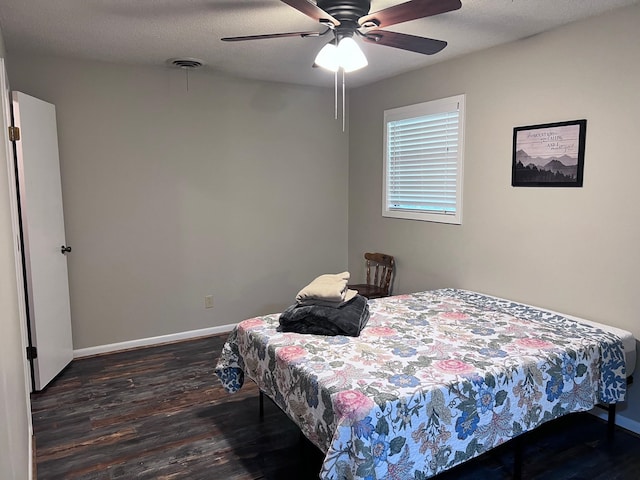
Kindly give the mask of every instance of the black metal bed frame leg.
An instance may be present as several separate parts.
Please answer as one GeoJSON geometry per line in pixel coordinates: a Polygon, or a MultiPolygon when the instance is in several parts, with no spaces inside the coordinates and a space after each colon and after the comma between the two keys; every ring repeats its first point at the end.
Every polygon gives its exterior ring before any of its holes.
{"type": "Polygon", "coordinates": [[[519,436],[514,439],[514,459],[513,480],[520,480],[522,477],[523,450],[523,442],[521,436],[519,436]]]}
{"type": "Polygon", "coordinates": [[[615,431],[616,406],[617,404],[613,403],[608,405],[608,424],[607,429],[608,439],[611,440],[613,439],[615,431]]]}
{"type": "Polygon", "coordinates": [[[263,420],[264,416],[264,394],[261,389],[259,392],[259,416],[260,420],[263,420]]]}

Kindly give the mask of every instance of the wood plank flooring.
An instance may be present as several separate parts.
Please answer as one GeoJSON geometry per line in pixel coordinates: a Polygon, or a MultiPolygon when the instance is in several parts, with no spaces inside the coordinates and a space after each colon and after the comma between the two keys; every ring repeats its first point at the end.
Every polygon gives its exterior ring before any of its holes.
{"type": "MultiPolygon", "coordinates": [[[[275,405],[266,400],[264,421],[258,418],[258,390],[250,381],[237,394],[229,395],[223,390],[214,374],[214,367],[226,337],[224,335],[76,360],[43,392],[31,395],[36,447],[37,478],[41,480],[79,479],[84,480],[120,479],[295,480],[317,479],[322,459],[320,452],[301,439],[298,429],[275,405]]],[[[640,438],[618,428],[612,442],[607,441],[605,423],[589,414],[577,414],[547,426],[524,440],[523,479],[543,479],[640,480],[640,438]]],[[[513,446],[509,444],[435,478],[439,480],[500,480],[512,478],[513,446]]]]}

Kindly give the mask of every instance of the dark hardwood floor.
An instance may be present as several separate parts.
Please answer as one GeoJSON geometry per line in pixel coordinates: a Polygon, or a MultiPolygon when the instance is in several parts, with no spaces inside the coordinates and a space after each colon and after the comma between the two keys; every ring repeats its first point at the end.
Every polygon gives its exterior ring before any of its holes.
{"type": "MultiPolygon", "coordinates": [[[[38,479],[169,479],[246,480],[250,479],[297,480],[317,479],[323,455],[302,439],[295,425],[270,401],[265,401],[265,420],[258,419],[258,389],[249,381],[240,392],[230,395],[223,391],[214,373],[215,364],[225,339],[225,335],[76,360],[43,392],[32,395],[32,402],[38,479]]],[[[553,423],[524,439],[523,479],[543,479],[640,480],[640,438],[618,428],[611,443],[607,440],[605,423],[590,414],[577,414],[553,423]]],[[[514,452],[511,443],[435,478],[439,480],[499,480],[512,478],[514,452]]]]}

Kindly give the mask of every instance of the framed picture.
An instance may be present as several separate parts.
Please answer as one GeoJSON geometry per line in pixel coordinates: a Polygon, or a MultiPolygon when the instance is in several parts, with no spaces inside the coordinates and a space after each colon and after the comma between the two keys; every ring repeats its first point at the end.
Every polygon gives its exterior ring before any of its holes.
{"type": "Polygon", "coordinates": [[[515,127],[513,134],[512,186],[555,187],[582,187],[586,131],[586,119],[528,126],[515,127]]]}

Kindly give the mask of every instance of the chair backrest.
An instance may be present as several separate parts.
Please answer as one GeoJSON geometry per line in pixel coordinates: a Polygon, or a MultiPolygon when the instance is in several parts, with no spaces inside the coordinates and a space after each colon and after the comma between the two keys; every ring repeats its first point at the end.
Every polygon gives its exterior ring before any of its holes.
{"type": "Polygon", "coordinates": [[[366,267],[366,281],[368,285],[373,285],[377,286],[383,290],[385,295],[389,295],[390,286],[395,267],[395,261],[393,256],[380,253],[365,253],[366,267]]]}

